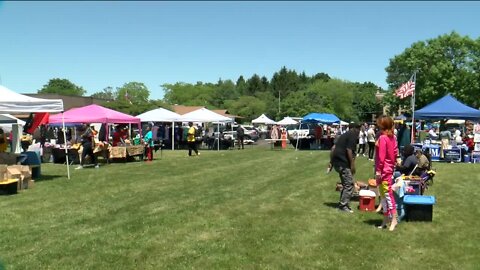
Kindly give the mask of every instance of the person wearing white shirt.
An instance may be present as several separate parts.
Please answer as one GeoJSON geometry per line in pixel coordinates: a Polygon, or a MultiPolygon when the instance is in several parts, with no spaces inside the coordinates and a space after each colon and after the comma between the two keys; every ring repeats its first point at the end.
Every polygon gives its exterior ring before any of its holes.
{"type": "Polygon", "coordinates": [[[438,138],[438,134],[436,133],[434,128],[431,128],[429,131],[429,135],[430,139],[435,140],[439,139],[438,138]]]}
{"type": "Polygon", "coordinates": [[[367,132],[368,151],[368,156],[370,158],[368,159],[373,161],[374,152],[375,148],[375,134],[374,125],[370,125],[370,126],[367,132]]]}

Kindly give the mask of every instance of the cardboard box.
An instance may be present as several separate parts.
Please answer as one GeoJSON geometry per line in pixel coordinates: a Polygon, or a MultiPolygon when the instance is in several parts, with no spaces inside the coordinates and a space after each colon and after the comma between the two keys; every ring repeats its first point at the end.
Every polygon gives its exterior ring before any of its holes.
{"type": "Polygon", "coordinates": [[[20,170],[22,175],[23,180],[30,180],[32,177],[32,170],[30,166],[21,166],[20,170]]]}
{"type": "Polygon", "coordinates": [[[17,179],[21,178],[22,173],[21,172],[20,168],[15,167],[18,165],[14,165],[16,166],[11,166],[7,167],[7,178],[12,179],[18,178],[17,179]]]}
{"type": "Polygon", "coordinates": [[[8,179],[7,178],[7,168],[8,166],[4,164],[0,164],[0,181],[8,179]]]}
{"type": "Polygon", "coordinates": [[[23,187],[22,175],[21,172],[17,166],[21,166],[19,165],[13,165],[7,167],[7,178],[10,179],[18,179],[18,185],[17,190],[21,190],[23,187]]]}

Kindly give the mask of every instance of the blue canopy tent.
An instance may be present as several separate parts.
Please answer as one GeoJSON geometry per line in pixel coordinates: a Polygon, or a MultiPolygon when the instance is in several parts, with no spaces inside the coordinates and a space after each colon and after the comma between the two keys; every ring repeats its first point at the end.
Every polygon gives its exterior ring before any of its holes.
{"type": "Polygon", "coordinates": [[[325,124],[329,124],[340,123],[340,120],[336,115],[327,113],[310,113],[302,118],[302,121],[305,122],[319,122],[325,124]]]}
{"type": "Polygon", "coordinates": [[[462,103],[456,99],[450,94],[445,96],[418,110],[414,112],[415,118],[422,119],[455,119],[476,120],[480,119],[480,110],[470,107],[462,103]]]}
{"type": "MultiPolygon", "coordinates": [[[[301,122],[305,122],[327,124],[331,124],[340,123],[341,121],[336,115],[327,113],[309,113],[301,119],[301,122]]],[[[300,136],[297,136],[296,145],[295,147],[298,151],[298,147],[300,136]]]]}

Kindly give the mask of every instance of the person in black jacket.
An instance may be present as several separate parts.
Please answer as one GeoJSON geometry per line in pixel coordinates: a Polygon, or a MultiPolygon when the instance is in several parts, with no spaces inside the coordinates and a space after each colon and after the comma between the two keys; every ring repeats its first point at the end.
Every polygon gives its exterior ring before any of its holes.
{"type": "Polygon", "coordinates": [[[353,176],[356,173],[355,160],[356,153],[355,152],[360,130],[360,125],[357,123],[350,123],[349,130],[338,138],[330,153],[330,162],[328,168],[328,172],[333,168],[338,172],[342,186],[338,207],[341,211],[353,213],[353,211],[349,205],[352,196],[354,191],[354,180],[353,176]]]}
{"type": "Polygon", "coordinates": [[[401,175],[402,174],[406,175],[415,174],[414,170],[418,163],[418,159],[415,153],[414,147],[411,145],[406,145],[403,151],[404,157],[403,161],[398,166],[397,164],[396,169],[400,174],[401,175]]]}
{"type": "Polygon", "coordinates": [[[244,149],[244,130],[242,126],[240,125],[238,125],[236,132],[237,132],[238,147],[239,151],[241,146],[241,149],[244,149]]]}
{"type": "Polygon", "coordinates": [[[84,132],[81,136],[81,143],[83,148],[82,153],[82,157],[80,166],[75,169],[81,169],[83,168],[85,163],[85,159],[87,155],[90,156],[92,164],[94,164],[95,168],[99,168],[96,158],[93,152],[94,138],[94,133],[93,131],[88,124],[84,124],[84,132]]]}

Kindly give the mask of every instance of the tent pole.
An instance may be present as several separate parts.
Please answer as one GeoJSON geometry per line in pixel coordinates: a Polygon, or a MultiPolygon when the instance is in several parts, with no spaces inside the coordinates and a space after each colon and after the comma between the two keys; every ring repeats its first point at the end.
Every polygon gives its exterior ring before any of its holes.
{"type": "Polygon", "coordinates": [[[174,136],[174,129],[175,121],[172,121],[171,135],[172,149],[173,152],[174,148],[174,139],[175,141],[174,136]]]}
{"type": "Polygon", "coordinates": [[[66,159],[67,171],[67,178],[70,179],[70,174],[69,161],[67,145],[66,134],[65,122],[64,117],[64,113],[62,110],[62,123],[63,131],[65,150],[66,159]]]}
{"type": "MultiPolygon", "coordinates": [[[[414,143],[415,141],[415,94],[416,90],[414,89],[411,101],[412,109],[412,118],[411,135],[411,143],[414,143]]],[[[414,82],[416,88],[416,75],[417,71],[415,71],[413,77],[414,75],[414,82]]]]}

